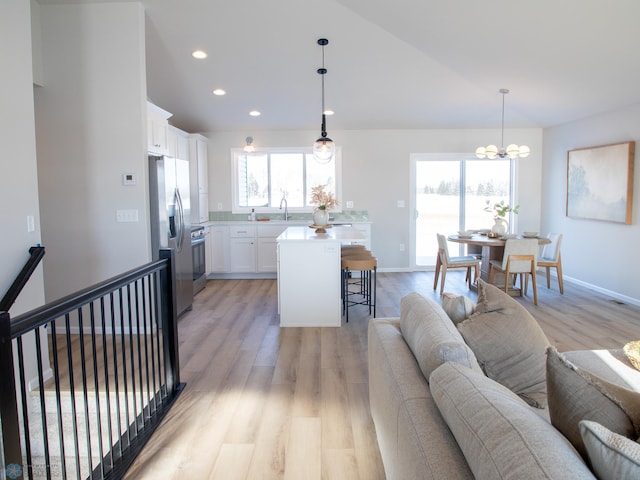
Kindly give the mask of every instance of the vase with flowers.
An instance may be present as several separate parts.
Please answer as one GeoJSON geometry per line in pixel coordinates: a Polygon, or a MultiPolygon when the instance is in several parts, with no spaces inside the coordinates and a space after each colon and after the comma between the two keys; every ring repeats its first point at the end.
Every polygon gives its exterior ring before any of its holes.
{"type": "Polygon", "coordinates": [[[311,198],[310,203],[315,206],[313,217],[314,225],[319,226],[324,226],[328,224],[329,211],[339,205],[338,201],[331,192],[326,192],[325,189],[326,185],[317,185],[311,189],[311,198]]]}
{"type": "Polygon", "coordinates": [[[492,205],[489,199],[488,201],[487,199],[484,211],[493,213],[494,219],[494,224],[491,229],[492,232],[497,235],[502,236],[506,235],[509,229],[509,225],[505,218],[510,211],[515,214],[519,214],[519,205],[512,207],[503,200],[492,205]]]}

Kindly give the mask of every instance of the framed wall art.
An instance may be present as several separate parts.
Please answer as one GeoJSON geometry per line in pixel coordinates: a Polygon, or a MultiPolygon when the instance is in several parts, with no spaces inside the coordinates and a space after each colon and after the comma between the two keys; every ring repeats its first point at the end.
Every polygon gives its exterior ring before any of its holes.
{"type": "Polygon", "coordinates": [[[573,218],[598,220],[626,224],[631,224],[632,218],[632,203],[634,158],[635,142],[631,141],[617,144],[577,149],[568,151],[567,160],[567,185],[566,216],[573,218]]]}

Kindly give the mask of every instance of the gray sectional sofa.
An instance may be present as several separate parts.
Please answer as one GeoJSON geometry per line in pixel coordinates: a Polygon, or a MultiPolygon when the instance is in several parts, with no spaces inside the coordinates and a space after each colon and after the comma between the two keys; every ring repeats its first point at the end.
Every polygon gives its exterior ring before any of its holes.
{"type": "Polygon", "coordinates": [[[480,280],[477,305],[465,297],[444,296],[446,311],[440,304],[414,293],[402,298],[400,318],[377,318],[370,323],[368,348],[370,405],[387,479],[535,479],[640,478],[640,374],[620,351],[587,351],[559,353],[550,345],[540,327],[523,306],[500,290],[480,280]]]}

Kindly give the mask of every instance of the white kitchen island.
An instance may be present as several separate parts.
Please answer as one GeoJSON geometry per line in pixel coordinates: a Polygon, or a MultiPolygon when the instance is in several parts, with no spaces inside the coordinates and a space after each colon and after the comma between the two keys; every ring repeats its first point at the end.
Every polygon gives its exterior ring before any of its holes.
{"type": "Polygon", "coordinates": [[[318,233],[306,226],[293,226],[287,228],[277,239],[277,253],[278,307],[281,327],[340,327],[342,322],[341,301],[341,257],[340,252],[341,244],[362,243],[366,237],[355,227],[340,227],[328,228],[326,233],[318,233]]]}

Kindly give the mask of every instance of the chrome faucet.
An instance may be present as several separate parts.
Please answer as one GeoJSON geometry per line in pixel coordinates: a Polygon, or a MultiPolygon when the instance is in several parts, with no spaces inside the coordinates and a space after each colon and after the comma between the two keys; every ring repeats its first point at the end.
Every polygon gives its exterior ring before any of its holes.
{"type": "Polygon", "coordinates": [[[284,201],[285,208],[284,215],[284,220],[287,221],[289,220],[288,208],[288,204],[285,196],[283,196],[281,200],[279,208],[282,209],[282,205],[284,201]]]}

